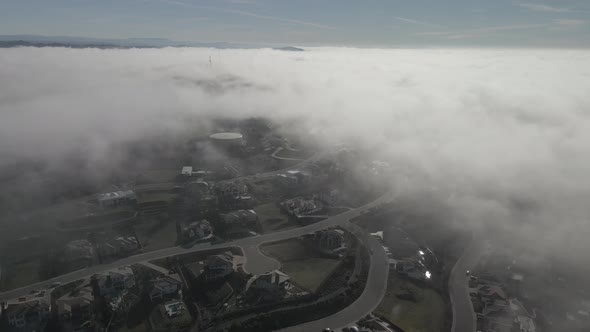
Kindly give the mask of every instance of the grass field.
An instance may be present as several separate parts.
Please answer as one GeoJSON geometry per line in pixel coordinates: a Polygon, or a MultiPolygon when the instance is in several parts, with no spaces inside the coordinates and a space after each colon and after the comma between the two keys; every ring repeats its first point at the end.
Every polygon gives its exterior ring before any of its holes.
{"type": "Polygon", "coordinates": [[[253,208],[257,214],[262,228],[262,233],[273,232],[279,230],[286,230],[291,229],[297,227],[296,223],[291,222],[286,214],[281,213],[280,208],[274,203],[267,203],[269,204],[260,205],[253,208]]]}
{"type": "Polygon", "coordinates": [[[290,276],[292,281],[298,285],[309,290],[309,291],[314,292],[318,289],[324,280],[336,269],[340,262],[339,260],[326,258],[317,258],[314,257],[310,258],[290,261],[282,263],[281,270],[285,273],[290,276]]]}
{"type": "Polygon", "coordinates": [[[315,255],[314,251],[298,239],[291,239],[283,241],[262,245],[261,248],[264,253],[275,258],[281,262],[284,262],[303,259],[311,257],[315,255]]]}
{"type": "Polygon", "coordinates": [[[419,287],[407,279],[402,278],[392,271],[389,275],[387,291],[382,301],[376,310],[375,313],[384,317],[394,323],[407,332],[435,332],[444,330],[445,324],[445,305],[443,300],[437,292],[428,288],[419,287]],[[413,294],[414,301],[402,299],[395,296],[401,293],[409,293],[413,294]]]}
{"type": "Polygon", "coordinates": [[[262,246],[263,253],[278,260],[281,264],[281,271],[289,275],[294,283],[313,292],[316,291],[321,284],[336,268],[339,264],[341,260],[329,258],[318,257],[316,253],[311,246],[297,239],[288,240],[262,246]]]}
{"type": "Polygon", "coordinates": [[[23,262],[8,266],[3,266],[3,272],[7,274],[3,277],[2,288],[3,290],[7,290],[21,287],[26,285],[35,283],[40,281],[39,275],[40,261],[37,259],[32,259],[23,262]]]}

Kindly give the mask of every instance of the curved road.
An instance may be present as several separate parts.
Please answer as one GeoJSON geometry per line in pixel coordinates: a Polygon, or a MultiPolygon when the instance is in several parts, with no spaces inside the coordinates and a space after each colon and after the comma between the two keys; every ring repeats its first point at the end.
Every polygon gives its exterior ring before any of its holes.
{"type": "Polygon", "coordinates": [[[449,280],[449,293],[451,301],[453,315],[452,332],[474,332],[476,329],[476,317],[468,290],[468,277],[465,272],[473,269],[482,254],[483,246],[480,240],[473,234],[469,245],[466,249],[453,268],[449,280]]]}
{"type": "Polygon", "coordinates": [[[380,303],[386,291],[388,277],[389,267],[388,259],[385,250],[379,241],[354,225],[350,224],[343,226],[357,235],[362,242],[365,242],[372,252],[370,259],[370,266],[367,281],[363,292],[357,300],[344,309],[330,316],[313,321],[279,330],[285,332],[321,331],[327,327],[336,330],[348,326],[355,323],[361,318],[373,312],[380,303]],[[362,241],[364,237],[366,240],[362,241]]]}
{"type": "MultiPolygon", "coordinates": [[[[265,242],[277,241],[300,236],[318,231],[329,227],[338,226],[350,227],[350,220],[358,216],[363,212],[371,208],[390,201],[392,195],[386,194],[372,202],[363,206],[329,218],[314,224],[290,230],[241,239],[212,246],[209,242],[196,245],[190,248],[172,247],[150,252],[140,254],[132,256],[107,264],[93,266],[62,275],[37,283],[16,289],[0,293],[0,299],[5,300],[16,298],[28,294],[31,290],[47,288],[51,284],[55,282],[67,283],[121,266],[139,263],[176,255],[200,251],[210,249],[217,249],[237,246],[250,250],[265,242]]],[[[256,266],[254,262],[246,263],[246,269],[253,270],[257,270],[256,266]],[[251,264],[254,268],[248,268],[251,264]]],[[[372,278],[369,278],[367,289],[374,287],[372,278]]],[[[376,248],[373,251],[375,255],[381,255],[380,249],[376,248]]],[[[370,273],[370,277],[375,276],[378,270],[372,268],[373,274],[370,273]]],[[[375,283],[382,283],[379,278],[375,283]]],[[[376,296],[375,299],[380,299],[380,296],[376,296]]],[[[376,290],[381,287],[375,287],[376,290]]]]}

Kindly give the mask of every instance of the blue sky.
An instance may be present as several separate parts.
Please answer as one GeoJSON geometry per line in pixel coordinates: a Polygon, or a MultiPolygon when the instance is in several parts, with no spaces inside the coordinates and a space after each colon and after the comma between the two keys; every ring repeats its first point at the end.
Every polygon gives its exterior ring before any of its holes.
{"type": "Polygon", "coordinates": [[[590,0],[513,1],[509,0],[413,0],[298,0],[46,0],[0,0],[0,34],[33,34],[108,38],[155,37],[186,41],[213,41],[307,45],[394,46],[549,46],[590,47],[590,0]]]}

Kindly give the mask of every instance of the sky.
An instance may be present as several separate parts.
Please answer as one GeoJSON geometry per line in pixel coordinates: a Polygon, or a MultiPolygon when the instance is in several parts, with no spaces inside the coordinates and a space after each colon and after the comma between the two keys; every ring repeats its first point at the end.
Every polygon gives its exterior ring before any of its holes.
{"type": "Polygon", "coordinates": [[[0,0],[0,33],[5,35],[22,34],[108,38],[166,38],[181,41],[206,42],[230,42],[306,46],[359,46],[363,47],[446,46],[528,47],[590,47],[590,0],[493,0],[419,0],[413,1],[391,0],[297,0],[58,0],[0,0]]]}

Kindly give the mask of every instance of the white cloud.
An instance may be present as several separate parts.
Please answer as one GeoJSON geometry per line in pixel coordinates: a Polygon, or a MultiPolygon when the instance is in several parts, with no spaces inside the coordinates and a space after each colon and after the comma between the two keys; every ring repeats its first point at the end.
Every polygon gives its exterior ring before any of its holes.
{"type": "Polygon", "coordinates": [[[431,23],[423,21],[413,19],[402,17],[394,17],[396,20],[411,24],[424,26],[433,27],[441,27],[441,25],[431,23]]]}
{"type": "MultiPolygon", "coordinates": [[[[185,120],[187,116],[269,116],[278,121],[294,118],[301,120],[300,132],[326,145],[343,141],[364,146],[381,146],[383,157],[391,162],[397,175],[407,177],[415,195],[437,188],[437,194],[456,207],[455,213],[466,225],[479,224],[507,227],[531,239],[530,244],[570,258],[570,250],[588,249],[587,243],[590,190],[587,180],[590,163],[590,93],[590,50],[478,50],[474,49],[400,50],[317,48],[295,53],[266,50],[151,49],[141,50],[113,50],[46,48],[0,49],[0,163],[13,162],[21,158],[42,158],[59,163],[68,152],[79,151],[104,164],[114,165],[108,146],[160,133],[194,129],[185,120]],[[208,62],[210,54],[213,58],[213,67],[208,62]]],[[[584,254],[572,259],[585,260],[584,254]]]]}
{"type": "Polygon", "coordinates": [[[560,7],[556,7],[548,5],[543,4],[529,3],[521,3],[520,6],[529,10],[534,11],[540,12],[561,13],[565,13],[574,12],[574,10],[568,8],[560,7]]]}
{"type": "Polygon", "coordinates": [[[553,22],[554,23],[560,26],[573,27],[581,26],[587,24],[588,22],[589,21],[578,19],[554,19],[553,22]]]}
{"type": "MultiPolygon", "coordinates": [[[[326,29],[333,30],[337,28],[329,25],[297,19],[261,14],[249,11],[218,7],[194,4],[182,1],[174,0],[150,0],[153,1],[160,2],[193,9],[205,9],[237,15],[279,22],[299,25],[322,29],[326,29]]],[[[241,4],[251,4],[256,3],[246,0],[233,0],[232,3],[241,4]]]]}
{"type": "Polygon", "coordinates": [[[511,25],[497,26],[487,27],[468,29],[443,31],[439,31],[427,32],[416,33],[416,35],[421,36],[439,36],[444,37],[448,39],[461,39],[481,37],[481,36],[488,35],[493,33],[507,31],[524,30],[547,27],[550,25],[548,24],[523,24],[519,25],[511,25]]]}

